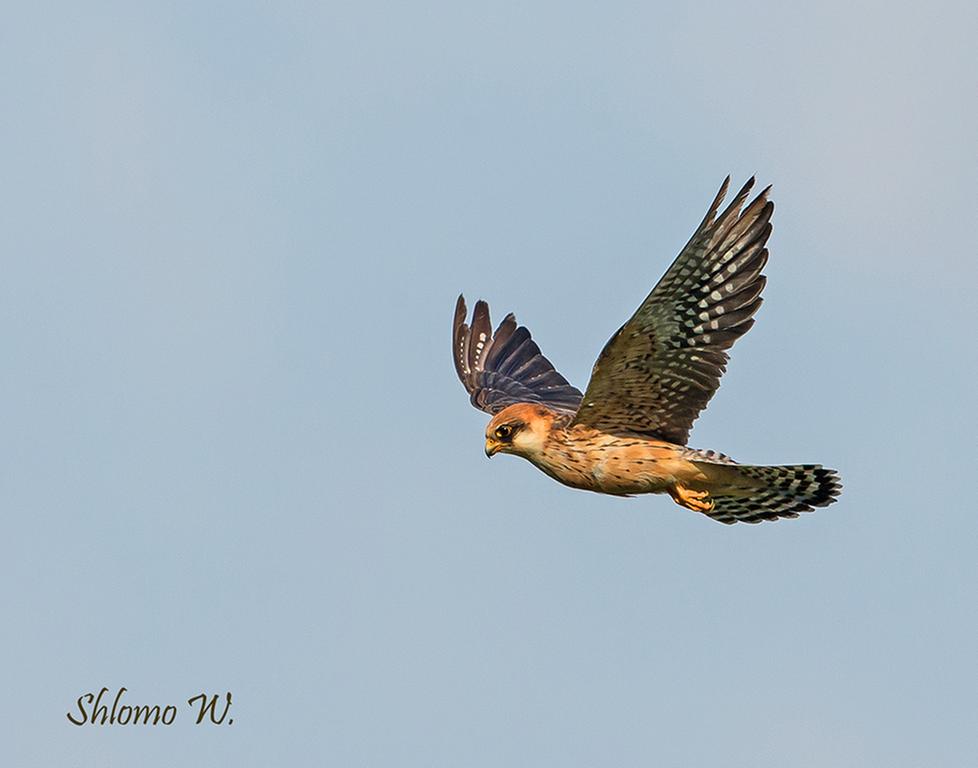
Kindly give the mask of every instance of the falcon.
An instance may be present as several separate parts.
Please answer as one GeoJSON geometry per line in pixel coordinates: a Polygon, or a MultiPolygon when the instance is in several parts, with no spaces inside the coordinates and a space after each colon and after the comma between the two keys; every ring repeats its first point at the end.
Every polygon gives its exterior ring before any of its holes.
{"type": "Polygon", "coordinates": [[[487,303],[478,300],[469,326],[464,296],[458,298],[454,316],[452,345],[455,368],[474,406],[493,415],[485,433],[485,454],[507,453],[525,458],[556,481],[570,487],[619,496],[667,492],[678,505],[728,524],[790,518],[834,502],[842,489],[837,472],[817,464],[766,466],[739,464],[722,453],[686,447],[691,426],[718,388],[728,360],[727,350],[752,327],[766,279],[761,272],[767,261],[773,207],[767,187],[745,206],[755,182],[752,177],[721,213],[730,180],[728,176],[694,235],[631,318],[610,338],[596,361],[585,393],[572,386],[543,355],[527,330],[509,313],[493,332],[487,303]]]}

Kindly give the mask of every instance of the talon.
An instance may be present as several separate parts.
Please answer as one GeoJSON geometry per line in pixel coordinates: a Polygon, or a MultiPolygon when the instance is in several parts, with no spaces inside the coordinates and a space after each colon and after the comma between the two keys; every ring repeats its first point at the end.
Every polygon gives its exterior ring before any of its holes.
{"type": "Polygon", "coordinates": [[[713,510],[715,506],[715,502],[710,496],[709,491],[695,491],[678,484],[670,490],[670,495],[677,504],[693,511],[707,513],[713,510]]]}

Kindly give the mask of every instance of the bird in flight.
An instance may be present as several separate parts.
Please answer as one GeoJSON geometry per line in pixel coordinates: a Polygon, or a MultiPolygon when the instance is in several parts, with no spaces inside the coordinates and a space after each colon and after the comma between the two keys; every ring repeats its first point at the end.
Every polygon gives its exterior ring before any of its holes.
{"type": "Polygon", "coordinates": [[[631,318],[610,338],[596,361],[587,389],[583,394],[559,373],[511,313],[492,331],[487,303],[476,302],[470,326],[463,295],[458,297],[453,324],[453,356],[456,370],[474,406],[493,415],[485,434],[485,454],[508,453],[523,457],[557,481],[571,487],[620,496],[667,492],[677,504],[727,524],[791,518],[834,502],[841,489],[838,473],[816,464],[776,466],[741,465],[721,453],[686,447],[692,424],[717,390],[728,359],[726,350],[752,327],[766,278],[760,273],[767,261],[773,203],[768,200],[769,186],[744,207],[755,181],[751,178],[723,211],[719,212],[729,186],[728,176],[692,238],[631,318]]]}

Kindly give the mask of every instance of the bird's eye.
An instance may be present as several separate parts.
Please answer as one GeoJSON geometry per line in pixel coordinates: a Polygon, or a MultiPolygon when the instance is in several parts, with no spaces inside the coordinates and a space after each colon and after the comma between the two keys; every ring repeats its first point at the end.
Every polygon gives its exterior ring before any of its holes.
{"type": "Polygon", "coordinates": [[[512,432],[512,427],[508,425],[502,425],[495,430],[495,435],[498,439],[503,440],[507,439],[511,436],[512,432]]]}

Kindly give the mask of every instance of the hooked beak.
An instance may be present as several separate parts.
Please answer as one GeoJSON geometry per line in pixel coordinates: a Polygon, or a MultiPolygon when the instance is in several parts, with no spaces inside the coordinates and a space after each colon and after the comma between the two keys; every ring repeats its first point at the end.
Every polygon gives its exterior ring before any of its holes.
{"type": "Polygon", "coordinates": [[[490,458],[501,449],[498,443],[487,438],[485,445],[485,453],[488,458],[490,458]]]}

